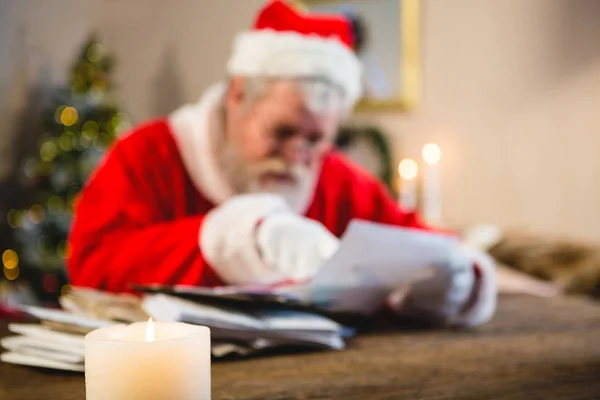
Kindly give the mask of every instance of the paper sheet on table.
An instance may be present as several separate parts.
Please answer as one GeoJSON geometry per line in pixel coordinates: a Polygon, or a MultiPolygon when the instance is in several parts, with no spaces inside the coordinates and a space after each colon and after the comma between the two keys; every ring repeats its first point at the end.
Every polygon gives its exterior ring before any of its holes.
{"type": "Polygon", "coordinates": [[[60,362],[36,356],[14,352],[7,352],[0,354],[0,361],[7,363],[27,366],[47,368],[55,370],[61,370],[79,372],[84,372],[84,367],[83,363],[70,363],[60,362]]]}
{"type": "Polygon", "coordinates": [[[341,240],[340,247],[333,257],[324,263],[311,283],[304,287],[284,288],[281,292],[293,293],[330,309],[339,311],[370,312],[380,306],[387,295],[393,291],[431,274],[433,265],[447,262],[455,250],[459,239],[445,235],[417,230],[397,227],[359,220],[353,220],[341,240]]]}

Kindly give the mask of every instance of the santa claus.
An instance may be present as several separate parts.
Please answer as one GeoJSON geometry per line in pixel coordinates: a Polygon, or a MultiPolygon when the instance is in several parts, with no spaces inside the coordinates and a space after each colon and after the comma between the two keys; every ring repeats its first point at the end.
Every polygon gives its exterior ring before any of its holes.
{"type": "MultiPolygon", "coordinates": [[[[351,220],[356,218],[398,226],[428,229],[415,214],[402,211],[380,182],[333,150],[331,145],[341,120],[348,115],[361,93],[361,66],[355,55],[349,22],[342,17],[305,15],[279,0],[268,3],[258,14],[253,29],[237,36],[227,70],[229,78],[208,89],[198,103],[185,106],[166,118],[139,125],[116,143],[84,189],[78,202],[70,240],[69,273],[73,284],[113,291],[128,291],[130,284],[179,284],[208,286],[242,284],[269,284],[310,279],[322,262],[336,252],[338,240],[351,220]]],[[[456,325],[468,326],[483,323],[493,315],[496,299],[493,264],[487,257],[473,255],[462,246],[446,265],[439,265],[433,275],[412,285],[407,295],[392,305],[403,312],[416,312],[456,325]]]]}

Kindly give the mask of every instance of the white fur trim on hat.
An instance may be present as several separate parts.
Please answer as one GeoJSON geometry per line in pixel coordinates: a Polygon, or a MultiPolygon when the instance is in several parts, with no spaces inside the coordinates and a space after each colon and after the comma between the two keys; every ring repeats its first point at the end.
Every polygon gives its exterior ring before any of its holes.
{"type": "Polygon", "coordinates": [[[292,77],[322,77],[340,86],[345,92],[345,110],[351,110],[362,94],[362,68],[360,62],[352,50],[335,38],[326,38],[316,35],[307,36],[294,32],[279,32],[268,29],[241,33],[235,39],[233,53],[227,65],[228,73],[232,75],[253,76],[267,76],[287,78],[292,77]]]}

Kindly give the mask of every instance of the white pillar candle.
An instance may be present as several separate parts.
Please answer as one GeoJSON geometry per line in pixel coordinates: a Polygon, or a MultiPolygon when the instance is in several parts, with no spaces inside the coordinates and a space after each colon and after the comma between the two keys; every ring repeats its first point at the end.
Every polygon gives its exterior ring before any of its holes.
{"type": "Polygon", "coordinates": [[[425,162],[423,174],[423,217],[428,224],[438,225],[442,223],[441,181],[439,167],[439,162],[441,158],[441,151],[438,145],[430,142],[423,147],[422,155],[425,162]]]}
{"type": "Polygon", "coordinates": [[[399,163],[398,170],[400,176],[399,199],[400,206],[406,211],[413,212],[417,207],[417,184],[416,179],[418,172],[418,168],[417,163],[412,159],[408,158],[403,160],[399,163]]]}
{"type": "Polygon", "coordinates": [[[85,338],[85,376],[87,400],[207,400],[211,398],[211,384],[210,371],[211,359],[210,330],[206,327],[174,322],[143,322],[126,325],[118,325],[101,328],[87,334],[85,338]]]}

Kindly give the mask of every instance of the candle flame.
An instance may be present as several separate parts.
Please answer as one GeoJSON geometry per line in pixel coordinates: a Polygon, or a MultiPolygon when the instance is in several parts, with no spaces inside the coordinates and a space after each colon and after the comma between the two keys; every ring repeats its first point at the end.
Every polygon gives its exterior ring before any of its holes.
{"type": "Polygon", "coordinates": [[[413,159],[408,158],[401,160],[398,167],[398,171],[402,179],[407,180],[411,180],[416,178],[418,171],[418,167],[416,162],[413,159]]]}
{"type": "Polygon", "coordinates": [[[154,327],[152,318],[149,318],[146,331],[146,342],[153,342],[155,339],[154,331],[154,327]]]}
{"type": "Polygon", "coordinates": [[[437,164],[440,160],[441,156],[441,152],[440,148],[437,144],[431,143],[427,143],[423,148],[422,155],[424,160],[429,164],[437,164]]]}

